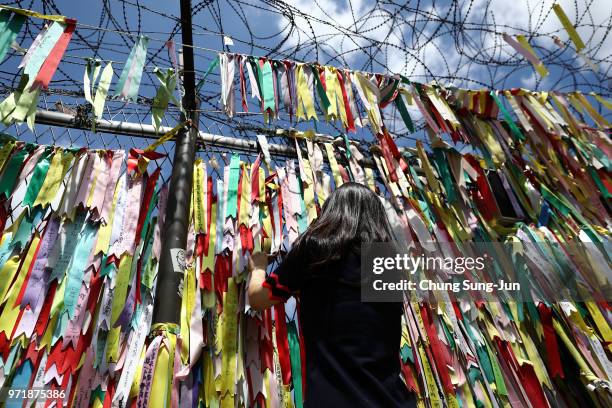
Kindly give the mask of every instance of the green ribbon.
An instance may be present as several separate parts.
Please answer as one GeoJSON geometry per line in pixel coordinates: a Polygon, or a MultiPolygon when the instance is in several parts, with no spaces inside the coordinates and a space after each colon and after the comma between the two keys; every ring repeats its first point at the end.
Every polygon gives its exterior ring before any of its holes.
{"type": "Polygon", "coordinates": [[[264,105],[263,106],[264,111],[267,109],[275,110],[275,98],[273,80],[273,73],[272,68],[269,61],[265,61],[262,69],[260,70],[261,74],[261,82],[263,94],[262,96],[264,105]]]}
{"type": "Polygon", "coordinates": [[[444,153],[443,149],[439,148],[433,148],[433,157],[434,161],[442,179],[443,185],[447,195],[447,199],[449,203],[453,203],[457,201],[457,194],[455,188],[454,182],[451,175],[447,160],[444,153]]]}
{"type": "Polygon", "coordinates": [[[170,100],[177,106],[181,107],[180,102],[174,97],[173,92],[176,87],[177,78],[173,69],[167,69],[165,73],[160,68],[155,68],[154,73],[160,83],[160,85],[158,89],[152,105],[152,122],[157,132],[161,126],[164,115],[168,107],[170,100]]]}
{"type": "MultiPolygon", "coordinates": [[[[150,229],[152,233],[152,223],[150,223],[151,217],[153,212],[157,205],[159,194],[160,189],[158,187],[154,192],[151,198],[145,219],[143,223],[143,227],[141,233],[141,240],[146,242],[147,235],[152,235],[148,233],[150,229]]],[[[144,258],[147,259],[149,258],[144,258]]]]}
{"type": "Polygon", "coordinates": [[[218,66],[219,62],[219,56],[217,55],[214,60],[212,60],[207,69],[205,73],[198,83],[196,87],[196,93],[198,93],[203,86],[205,82],[206,77],[214,70],[214,68],[218,66]]]}
{"type": "Polygon", "coordinates": [[[98,78],[101,66],[101,60],[97,59],[88,58],[87,60],[84,77],[84,94],[86,101],[93,105],[93,100],[92,96],[93,92],[93,86],[98,78]]]}
{"type": "Polygon", "coordinates": [[[6,169],[2,176],[0,180],[0,197],[3,193],[5,197],[9,197],[13,189],[18,178],[18,174],[25,159],[30,152],[26,149],[21,149],[13,154],[7,164],[6,169]]]}
{"type": "MultiPolygon", "coordinates": [[[[385,94],[381,96],[381,98],[380,105],[384,106],[393,96],[400,83],[400,81],[395,79],[392,79],[393,82],[390,86],[389,84],[382,89],[381,92],[384,90],[385,94]],[[389,89],[386,88],[391,88],[389,89]]],[[[399,95],[397,95],[396,100],[398,96],[399,98],[399,95]]]]}
{"type": "MultiPolygon", "coordinates": [[[[590,150],[592,154],[598,161],[604,165],[607,171],[612,171],[612,161],[602,150],[595,146],[596,145],[591,144],[590,146],[590,150]]],[[[576,139],[572,138],[574,139],[572,140],[578,140],[576,139]]]]}
{"type": "Polygon", "coordinates": [[[9,23],[10,17],[12,12],[9,10],[3,9],[1,10],[0,11],[0,33],[4,32],[7,28],[9,23]]]}
{"type": "Polygon", "coordinates": [[[117,97],[121,97],[128,100],[136,101],[144,67],[146,57],[148,42],[148,37],[141,35],[129,54],[120,76],[119,80],[116,86],[115,95],[117,97]],[[125,83],[129,80],[129,83],[125,83]]]}
{"type": "Polygon", "coordinates": [[[146,59],[148,43],[149,39],[145,36],[140,36],[138,44],[138,48],[135,56],[134,65],[131,70],[128,78],[131,77],[130,87],[128,95],[128,99],[130,99],[135,102],[137,98],[140,84],[146,59]]]}
{"type": "Polygon", "coordinates": [[[490,94],[496,103],[503,116],[505,121],[509,127],[513,136],[514,136],[515,141],[524,141],[525,139],[524,135],[523,135],[518,127],[513,120],[510,114],[506,109],[501,101],[494,91],[490,91],[490,94]]]}
{"type": "Polygon", "coordinates": [[[33,231],[32,230],[33,226],[38,226],[44,214],[42,207],[38,207],[30,212],[21,219],[18,226],[17,231],[14,235],[10,244],[11,249],[17,247],[24,248],[24,245],[31,239],[33,231]]]}
{"type": "Polygon", "coordinates": [[[400,356],[404,364],[405,364],[409,361],[413,364],[414,364],[412,348],[409,345],[405,344],[400,348],[400,356]]]}
{"type": "Polygon", "coordinates": [[[30,76],[23,74],[17,89],[8,96],[5,100],[0,103],[0,121],[7,126],[15,121],[20,122],[27,120],[28,126],[32,130],[34,125],[34,121],[37,103],[40,92],[39,88],[33,90],[26,89],[31,80],[30,76]]]}
{"type": "Polygon", "coordinates": [[[326,92],[323,86],[320,78],[318,74],[318,68],[315,65],[309,66],[311,68],[318,95],[319,95],[320,101],[324,111],[326,115],[331,104],[326,94],[326,92]]]}
{"type": "Polygon", "coordinates": [[[8,141],[8,142],[3,145],[0,149],[0,170],[3,169],[6,162],[8,158],[9,158],[15,147],[15,141],[11,140],[8,141]]]}
{"type": "Polygon", "coordinates": [[[485,375],[486,379],[488,383],[493,383],[495,380],[491,359],[492,360],[487,352],[486,346],[477,346],[476,349],[478,355],[478,359],[481,367],[485,375]]]}
{"type": "Polygon", "coordinates": [[[22,204],[24,206],[32,207],[41,188],[49,169],[53,150],[53,147],[47,147],[36,165],[26,191],[22,204]]]}
{"type": "MultiPolygon", "coordinates": [[[[85,99],[93,106],[94,115],[97,120],[101,119],[114,71],[113,72],[112,62],[109,62],[105,67],[100,75],[101,61],[99,60],[88,59],[84,79],[84,87],[85,99]],[[94,94],[94,88],[96,88],[95,93],[95,97],[91,96],[94,94]]],[[[93,121],[92,130],[95,131],[95,121],[93,121]]]]}
{"type": "Polygon", "coordinates": [[[352,155],[350,148],[350,142],[346,134],[343,133],[342,136],[345,143],[346,149],[346,155],[347,159],[349,159],[353,156],[352,155]]]}
{"type": "Polygon", "coordinates": [[[413,122],[409,114],[406,106],[404,102],[401,94],[396,97],[394,101],[397,108],[403,120],[405,125],[411,134],[415,131],[413,122]]]}
{"type": "Polygon", "coordinates": [[[595,169],[591,166],[588,166],[588,170],[591,176],[598,188],[602,194],[606,199],[611,198],[612,196],[606,187],[601,180],[595,169]]]}
{"type": "MultiPolygon", "coordinates": [[[[17,14],[15,13],[10,23],[6,24],[0,23],[0,63],[4,59],[11,45],[15,40],[23,25],[26,19],[25,15],[17,14]]],[[[2,13],[0,15],[0,19],[4,20],[7,17],[2,13]]],[[[7,10],[2,10],[4,12],[7,10]]]]}
{"type": "Polygon", "coordinates": [[[486,345],[487,352],[490,357],[494,379],[498,393],[501,395],[507,396],[508,392],[504,381],[500,366],[495,355],[491,349],[488,343],[485,343],[486,345]]]}
{"type": "Polygon", "coordinates": [[[74,317],[75,311],[83,280],[86,265],[93,246],[96,242],[95,238],[97,234],[98,229],[88,222],[86,222],[83,229],[79,234],[78,243],[66,275],[67,279],[64,295],[64,302],[63,311],[67,312],[72,320],[74,317]]]}
{"type": "Polygon", "coordinates": [[[239,180],[240,172],[240,159],[239,155],[232,155],[230,165],[227,197],[225,218],[230,217],[236,220],[237,210],[237,197],[239,180]]]}
{"type": "Polygon", "coordinates": [[[291,321],[287,323],[287,333],[290,357],[295,404],[296,408],[303,408],[302,383],[302,379],[301,360],[299,339],[296,326],[295,321],[291,321]]]}

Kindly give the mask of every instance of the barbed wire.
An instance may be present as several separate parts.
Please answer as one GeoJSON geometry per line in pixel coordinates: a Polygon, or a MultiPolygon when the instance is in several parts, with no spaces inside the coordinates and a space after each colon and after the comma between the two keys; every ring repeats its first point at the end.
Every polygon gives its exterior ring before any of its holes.
{"type": "MultiPolygon", "coordinates": [[[[477,89],[485,88],[504,89],[519,87],[542,90],[595,92],[605,97],[610,97],[612,58],[612,11],[605,0],[569,0],[560,2],[587,46],[579,56],[552,9],[553,0],[506,2],[491,0],[440,1],[348,0],[340,2],[328,0],[307,0],[291,3],[275,0],[206,0],[192,2],[196,65],[196,81],[200,81],[217,52],[235,52],[278,59],[288,59],[380,73],[400,73],[417,83],[435,81],[443,85],[477,89]],[[536,74],[531,64],[501,39],[504,33],[525,36],[551,74],[544,78],[536,74]],[[224,37],[230,37],[234,45],[228,45],[224,37]]],[[[92,57],[114,62],[116,79],[126,58],[139,35],[148,35],[150,42],[138,99],[134,104],[110,99],[106,110],[111,115],[150,123],[151,105],[158,83],[153,73],[154,67],[173,67],[165,41],[174,40],[180,51],[180,19],[176,2],[154,3],[131,0],[105,0],[81,5],[69,0],[20,0],[4,4],[51,14],[62,14],[79,20],[75,34],[46,94],[45,103],[51,110],[56,103],[74,108],[85,103],[83,95],[83,74],[87,58],[92,57]]],[[[337,124],[321,122],[292,123],[288,115],[281,114],[279,120],[266,125],[255,103],[247,112],[228,118],[219,106],[220,76],[216,70],[207,76],[200,91],[200,130],[243,138],[254,138],[255,132],[236,129],[275,128],[315,128],[319,132],[335,135],[343,131],[337,124]]],[[[19,83],[20,72],[17,67],[23,55],[14,49],[0,65],[0,95],[8,95],[19,83]]],[[[416,139],[424,139],[423,124],[417,115],[416,132],[410,135],[392,106],[384,112],[388,126],[400,145],[412,145],[416,139]]],[[[27,49],[43,27],[44,20],[28,19],[16,41],[21,49],[27,49]]],[[[369,130],[363,129],[352,137],[366,144],[375,140],[369,130]]],[[[179,120],[179,109],[170,108],[165,121],[171,126],[179,120]]]]}

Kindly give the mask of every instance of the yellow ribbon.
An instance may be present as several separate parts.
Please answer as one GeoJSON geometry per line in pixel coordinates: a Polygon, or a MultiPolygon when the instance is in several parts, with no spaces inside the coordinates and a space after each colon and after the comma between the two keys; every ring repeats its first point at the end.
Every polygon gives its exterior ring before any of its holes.
{"type": "Polygon", "coordinates": [[[556,3],[551,7],[559,19],[575,46],[578,53],[585,48],[585,45],[567,16],[562,8],[560,4],[556,3]]]}
{"type": "Polygon", "coordinates": [[[251,179],[248,172],[244,166],[242,172],[242,180],[239,213],[239,221],[238,225],[244,225],[249,227],[251,207],[251,179]]]}
{"type": "Polygon", "coordinates": [[[196,233],[205,233],[207,229],[206,208],[207,204],[204,192],[204,188],[207,182],[206,171],[206,166],[199,157],[194,164],[194,182],[192,192],[193,205],[192,206],[194,213],[194,228],[196,233]]]}
{"type": "Polygon", "coordinates": [[[62,23],[66,20],[66,17],[61,15],[47,15],[39,13],[34,11],[23,9],[2,5],[0,5],[0,9],[6,9],[25,16],[48,20],[55,21],[62,23]]]}
{"type": "Polygon", "coordinates": [[[608,101],[599,95],[593,92],[591,92],[590,95],[592,95],[595,99],[609,110],[612,110],[612,103],[608,101]]]}
{"type": "MultiPolygon", "coordinates": [[[[37,231],[34,236],[31,242],[27,253],[16,278],[14,283],[7,292],[4,297],[6,304],[0,316],[0,332],[4,332],[10,339],[13,327],[21,310],[20,304],[15,304],[30,268],[30,265],[34,258],[40,239],[37,231]]],[[[7,272],[11,272],[15,273],[16,269],[16,261],[14,257],[7,262],[7,266],[3,270],[6,268],[7,272]]]]}
{"type": "Polygon", "coordinates": [[[526,38],[522,35],[517,35],[517,40],[539,63],[532,64],[537,72],[539,73],[542,78],[548,75],[548,71],[533,49],[528,42],[526,38]]]}
{"type": "Polygon", "coordinates": [[[296,89],[297,93],[297,107],[296,116],[299,121],[301,119],[306,120],[314,119],[318,120],[314,105],[312,94],[310,89],[308,83],[305,73],[303,72],[304,64],[297,64],[295,74],[296,72],[297,85],[296,89]]]}
{"type": "Polygon", "coordinates": [[[185,125],[184,123],[180,123],[159,138],[153,143],[143,150],[146,152],[153,151],[157,148],[157,147],[166,142],[175,136],[185,125]]]}
{"type": "Polygon", "coordinates": [[[196,286],[195,270],[192,268],[186,268],[184,272],[183,289],[183,293],[181,307],[181,313],[180,317],[181,321],[180,327],[181,347],[181,356],[182,364],[186,366],[190,363],[189,360],[190,318],[195,304],[196,286]]]}

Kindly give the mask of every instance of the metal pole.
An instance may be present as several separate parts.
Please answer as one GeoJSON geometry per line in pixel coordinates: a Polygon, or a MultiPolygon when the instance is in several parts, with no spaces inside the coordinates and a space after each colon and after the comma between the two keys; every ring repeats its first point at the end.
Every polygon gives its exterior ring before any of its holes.
{"type": "MultiPolygon", "coordinates": [[[[157,130],[153,125],[101,119],[96,121],[96,128],[98,132],[154,139],[171,130],[173,128],[162,126],[157,130]]],[[[257,141],[203,132],[199,131],[196,141],[208,146],[214,146],[251,153],[258,152],[257,141]]],[[[89,128],[78,123],[74,115],[48,110],[37,110],[35,119],[35,123],[51,126],[89,130],[89,128]]],[[[296,151],[294,146],[268,143],[270,154],[292,158],[296,158],[296,151]]],[[[334,138],[328,135],[317,134],[314,141],[320,142],[333,142],[334,138]]],[[[365,167],[376,168],[373,159],[365,158],[358,162],[365,167]]],[[[343,164],[347,164],[346,158],[337,153],[336,159],[343,164]]],[[[291,138],[286,128],[280,136],[291,138]]],[[[252,131],[263,131],[267,129],[253,127],[252,131]]],[[[400,151],[410,151],[410,148],[400,148],[400,151]]],[[[304,148],[302,153],[306,154],[304,148]]]]}
{"type": "MultiPolygon", "coordinates": [[[[161,126],[157,130],[153,125],[104,119],[100,119],[96,121],[96,130],[99,132],[152,139],[157,138],[171,130],[171,127],[161,126]]],[[[210,146],[214,146],[247,152],[259,152],[256,140],[251,140],[202,132],[200,131],[196,142],[200,142],[205,145],[210,146]]],[[[45,110],[37,110],[35,118],[36,124],[41,124],[66,128],[89,130],[87,126],[77,123],[75,116],[70,114],[60,112],[45,110]]],[[[269,150],[272,154],[295,158],[296,152],[293,146],[269,143],[269,150]]],[[[326,135],[318,135],[315,141],[322,142],[331,142],[335,139],[326,135]]],[[[364,159],[361,164],[371,167],[375,166],[372,160],[364,159]]],[[[289,138],[288,133],[283,133],[282,136],[289,138]]]]}
{"type": "Polygon", "coordinates": [[[162,243],[153,316],[153,323],[180,323],[181,297],[179,293],[179,286],[183,277],[181,265],[183,263],[188,231],[193,177],[193,166],[195,159],[198,119],[196,102],[192,29],[191,0],[181,0],[180,4],[183,53],[183,84],[185,92],[182,103],[186,113],[182,119],[189,119],[192,126],[187,130],[182,132],[177,136],[174,159],[164,225],[162,233],[162,243]]]}

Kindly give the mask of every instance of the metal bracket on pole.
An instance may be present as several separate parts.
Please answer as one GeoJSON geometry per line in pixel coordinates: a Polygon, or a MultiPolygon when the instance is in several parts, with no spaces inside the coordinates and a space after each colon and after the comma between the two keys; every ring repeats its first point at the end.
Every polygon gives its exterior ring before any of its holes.
{"type": "Polygon", "coordinates": [[[183,99],[183,106],[186,113],[181,119],[192,125],[177,135],[174,158],[164,224],[162,234],[162,242],[157,281],[157,285],[153,315],[153,323],[180,323],[181,295],[178,290],[183,277],[184,265],[184,257],[188,235],[192,187],[193,181],[193,168],[196,151],[196,140],[198,136],[197,126],[199,119],[196,102],[192,29],[191,0],[181,0],[180,4],[181,14],[181,24],[183,51],[183,84],[185,91],[183,99]]]}

